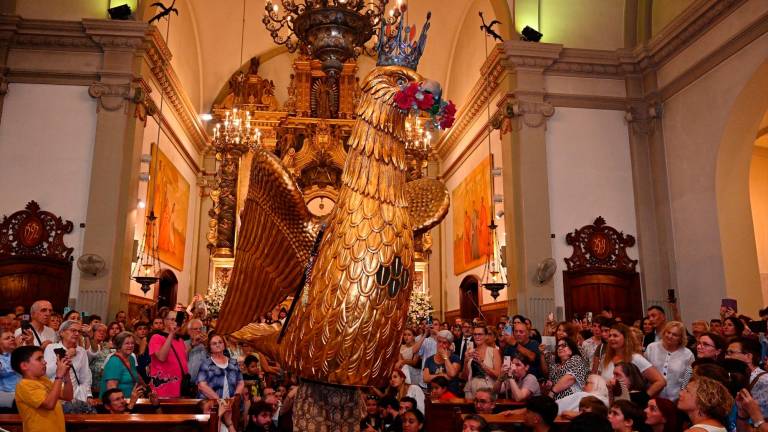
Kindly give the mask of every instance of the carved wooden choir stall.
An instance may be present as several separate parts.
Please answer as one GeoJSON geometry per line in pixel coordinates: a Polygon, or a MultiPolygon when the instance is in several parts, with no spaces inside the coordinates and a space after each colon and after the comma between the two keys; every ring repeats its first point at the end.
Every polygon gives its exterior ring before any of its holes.
{"type": "Polygon", "coordinates": [[[598,217],[593,224],[584,226],[566,235],[566,243],[574,248],[571,257],[565,259],[567,268],[563,273],[566,319],[573,319],[576,315],[582,317],[588,312],[596,313],[606,306],[613,308],[615,315],[630,323],[642,317],[643,313],[639,274],[636,270],[637,260],[629,259],[626,249],[635,245],[635,238],[631,235],[625,234],[608,225],[602,217],[598,217]]]}
{"type": "Polygon", "coordinates": [[[24,209],[4,217],[0,226],[0,302],[2,310],[10,311],[15,305],[23,305],[27,307],[37,300],[44,299],[50,300],[55,310],[63,310],[68,301],[73,259],[71,255],[74,249],[65,245],[63,236],[72,232],[73,224],[50,212],[42,210],[36,201],[30,201],[24,209]]]}

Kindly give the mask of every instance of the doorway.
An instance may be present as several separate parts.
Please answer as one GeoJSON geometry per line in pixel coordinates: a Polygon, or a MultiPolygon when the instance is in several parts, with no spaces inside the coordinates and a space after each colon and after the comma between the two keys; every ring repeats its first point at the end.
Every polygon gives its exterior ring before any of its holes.
{"type": "Polygon", "coordinates": [[[471,275],[465,277],[460,284],[459,288],[460,292],[460,316],[462,319],[470,321],[480,315],[479,306],[479,297],[478,293],[479,289],[479,281],[477,277],[471,275]]]}

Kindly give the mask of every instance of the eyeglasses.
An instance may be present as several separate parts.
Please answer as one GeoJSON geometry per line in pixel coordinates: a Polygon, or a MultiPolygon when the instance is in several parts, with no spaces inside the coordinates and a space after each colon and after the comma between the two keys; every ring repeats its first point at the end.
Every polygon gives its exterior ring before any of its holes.
{"type": "Polygon", "coordinates": [[[557,348],[567,348],[568,346],[569,345],[562,343],[564,344],[557,344],[557,348]]]}
{"type": "Polygon", "coordinates": [[[483,333],[473,333],[473,336],[484,336],[487,334],[483,333]]]}
{"type": "Polygon", "coordinates": [[[744,354],[745,354],[744,352],[731,350],[727,350],[726,353],[727,355],[744,354]]]}
{"type": "Polygon", "coordinates": [[[491,400],[475,399],[475,403],[478,404],[488,404],[492,402],[491,400]]]}
{"type": "Polygon", "coordinates": [[[715,348],[715,345],[705,343],[701,342],[699,342],[695,345],[703,347],[715,348]]]}

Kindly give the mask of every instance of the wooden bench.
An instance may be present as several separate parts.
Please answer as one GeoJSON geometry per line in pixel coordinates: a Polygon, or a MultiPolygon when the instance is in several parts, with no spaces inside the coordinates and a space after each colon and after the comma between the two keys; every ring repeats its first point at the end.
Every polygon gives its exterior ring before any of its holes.
{"type": "MultiPolygon", "coordinates": [[[[178,399],[160,399],[160,413],[165,414],[202,414],[202,399],[192,399],[180,398],[178,399]]],[[[138,414],[155,414],[158,407],[152,405],[149,399],[138,399],[134,407],[133,413],[138,414]]]]}
{"type": "MultiPolygon", "coordinates": [[[[432,401],[428,399],[425,400],[425,416],[427,420],[426,432],[442,432],[461,431],[461,422],[456,426],[455,414],[457,409],[459,413],[473,413],[475,410],[473,402],[461,398],[448,401],[432,401]]],[[[496,400],[497,410],[510,410],[524,407],[524,403],[510,400],[496,400]]]]}
{"type": "MultiPolygon", "coordinates": [[[[66,430],[70,432],[74,431],[81,432],[99,432],[107,430],[113,432],[218,432],[218,416],[214,414],[65,414],[66,430]]],[[[0,427],[11,432],[22,432],[22,422],[19,415],[11,414],[1,414],[0,419],[0,427]]]]}
{"type": "MultiPolygon", "coordinates": [[[[523,414],[517,414],[509,416],[500,414],[480,414],[480,416],[484,418],[489,425],[493,425],[495,429],[506,431],[519,431],[524,422],[524,418],[523,414]]],[[[567,431],[570,421],[562,417],[558,416],[555,421],[553,431],[567,431]]],[[[458,429],[454,429],[460,431],[463,423],[463,419],[469,415],[469,414],[456,411],[453,418],[453,423],[457,425],[458,429]]]]}
{"type": "MultiPolygon", "coordinates": [[[[178,398],[164,398],[159,400],[159,412],[158,406],[152,405],[149,399],[141,399],[137,400],[133,410],[134,414],[203,414],[204,399],[178,398]]],[[[243,414],[242,409],[242,399],[236,395],[235,400],[232,404],[232,422],[237,429],[240,425],[243,414]]],[[[214,409],[216,405],[212,404],[210,409],[214,409]]]]}

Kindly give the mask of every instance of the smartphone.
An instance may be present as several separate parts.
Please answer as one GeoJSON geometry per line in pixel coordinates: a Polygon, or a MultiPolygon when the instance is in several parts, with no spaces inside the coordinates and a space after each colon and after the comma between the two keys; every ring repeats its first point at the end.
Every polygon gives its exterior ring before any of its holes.
{"type": "Polygon", "coordinates": [[[503,366],[504,366],[508,368],[511,366],[511,356],[504,356],[503,361],[503,366]]]}
{"type": "Polygon", "coordinates": [[[20,326],[22,330],[22,331],[31,330],[32,328],[31,324],[30,324],[29,320],[22,320],[20,326]]]}
{"type": "Polygon", "coordinates": [[[66,351],[65,349],[60,347],[53,350],[54,352],[60,360],[66,356],[66,351]]]}
{"type": "Polygon", "coordinates": [[[667,292],[667,299],[669,303],[674,303],[676,302],[675,291],[674,289],[668,289],[667,292]]]}
{"type": "Polygon", "coordinates": [[[25,321],[30,321],[31,317],[30,318],[30,314],[22,314],[21,317],[22,320],[25,321]]]}
{"type": "Polygon", "coordinates": [[[591,312],[587,312],[586,314],[586,318],[588,323],[592,323],[593,315],[593,313],[591,312]]]}
{"type": "Polygon", "coordinates": [[[186,313],[184,312],[179,311],[177,312],[176,313],[176,323],[178,327],[181,327],[183,324],[186,318],[186,313]]]}
{"type": "Polygon", "coordinates": [[[554,322],[555,320],[554,313],[552,312],[550,312],[547,317],[547,320],[550,322],[554,322]]]}
{"type": "Polygon", "coordinates": [[[734,312],[738,311],[737,306],[737,300],[735,299],[727,298],[723,298],[721,301],[721,307],[729,308],[733,309],[734,312]]]}

